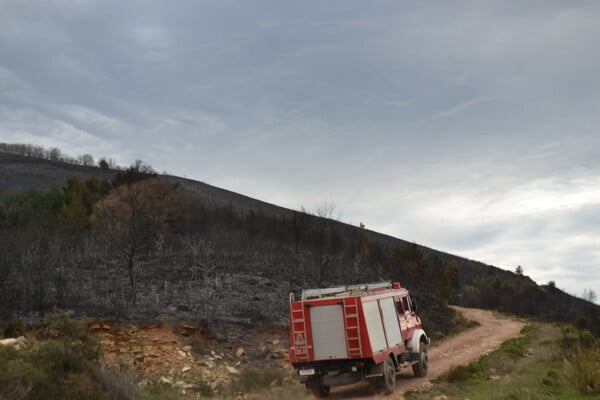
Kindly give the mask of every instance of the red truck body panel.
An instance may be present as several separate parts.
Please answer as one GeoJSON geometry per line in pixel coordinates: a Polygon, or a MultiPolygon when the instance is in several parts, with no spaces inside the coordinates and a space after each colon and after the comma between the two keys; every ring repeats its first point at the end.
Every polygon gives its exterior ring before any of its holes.
{"type": "MultiPolygon", "coordinates": [[[[406,352],[406,343],[411,339],[413,330],[421,327],[420,320],[412,313],[407,314],[401,309],[402,303],[401,299],[408,297],[408,291],[397,283],[390,287],[369,289],[366,284],[364,289],[348,290],[333,295],[290,302],[290,360],[292,364],[345,359],[371,359],[376,363],[380,363],[392,353],[398,356],[406,352]],[[313,336],[318,332],[313,323],[313,315],[322,307],[329,309],[334,316],[330,323],[340,325],[339,318],[343,323],[343,328],[330,327],[339,331],[337,338],[343,340],[344,350],[324,358],[316,352],[315,345],[319,338],[313,336]],[[393,298],[394,313],[392,317],[390,304],[393,298]],[[402,340],[398,340],[398,331],[401,332],[402,340]],[[376,327],[382,326],[383,330],[376,327]],[[377,348],[372,348],[377,344],[377,348]]],[[[319,327],[319,332],[326,331],[327,327],[319,327]]],[[[320,325],[329,321],[319,322],[320,325]]]]}

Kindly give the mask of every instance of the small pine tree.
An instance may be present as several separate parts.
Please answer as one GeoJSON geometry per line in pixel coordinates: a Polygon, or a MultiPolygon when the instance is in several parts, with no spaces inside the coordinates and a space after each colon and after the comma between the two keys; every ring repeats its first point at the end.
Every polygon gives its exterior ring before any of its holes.
{"type": "Polygon", "coordinates": [[[523,269],[520,265],[516,267],[515,272],[515,273],[519,275],[523,275],[523,269]]]}

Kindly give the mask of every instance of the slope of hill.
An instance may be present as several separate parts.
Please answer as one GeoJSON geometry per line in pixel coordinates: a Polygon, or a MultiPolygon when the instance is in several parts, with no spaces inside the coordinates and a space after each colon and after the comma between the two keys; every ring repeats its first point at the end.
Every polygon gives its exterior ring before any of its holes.
{"type": "MultiPolygon", "coordinates": [[[[5,273],[0,282],[0,311],[12,315],[23,315],[57,306],[76,309],[85,314],[115,318],[163,318],[165,310],[173,313],[285,324],[287,319],[287,293],[305,287],[383,279],[399,280],[416,294],[426,321],[443,335],[448,333],[448,311],[443,307],[446,301],[456,304],[498,309],[560,321],[574,321],[600,334],[600,307],[569,295],[552,286],[538,286],[528,278],[511,272],[320,216],[287,209],[200,182],[173,176],[163,176],[187,197],[190,219],[166,237],[164,231],[146,244],[144,252],[130,258],[129,278],[124,267],[127,263],[112,243],[104,243],[91,233],[74,240],[48,233],[34,234],[31,229],[13,228],[0,245],[7,250],[0,263],[5,273]]],[[[45,190],[64,186],[69,177],[113,179],[119,171],[74,165],[0,152],[0,197],[30,190],[45,190]]]]}
{"type": "MultiPolygon", "coordinates": [[[[459,305],[493,308],[507,308],[504,297],[514,296],[512,291],[501,292],[501,282],[509,282],[519,286],[520,295],[512,300],[511,311],[519,315],[530,315],[543,317],[550,320],[575,322],[577,318],[589,319],[588,323],[596,332],[600,334],[600,307],[566,293],[551,285],[539,286],[526,276],[521,276],[509,271],[421,245],[415,245],[425,264],[445,264],[455,261],[459,271],[460,293],[453,297],[452,302],[459,305]],[[480,293],[481,298],[477,299],[465,295],[464,289],[474,287],[480,284],[486,293],[480,293]]],[[[220,206],[229,206],[241,213],[258,212],[291,220],[295,211],[267,203],[196,181],[175,177],[168,177],[171,181],[180,184],[187,191],[195,196],[201,201],[209,201],[220,206]]],[[[380,245],[387,253],[394,249],[414,245],[407,241],[367,229],[370,240],[380,245]]],[[[350,235],[352,231],[358,231],[357,227],[336,220],[335,224],[350,235]]],[[[412,281],[410,287],[418,290],[420,286],[418,281],[412,281]]],[[[393,278],[404,281],[403,276],[393,278]]]]}
{"type": "Polygon", "coordinates": [[[101,178],[112,179],[116,173],[116,171],[103,170],[99,168],[68,164],[62,162],[22,156],[15,154],[0,151],[0,195],[12,194],[30,190],[49,190],[56,187],[60,188],[66,183],[67,179],[73,176],[84,179],[93,176],[101,178]]]}

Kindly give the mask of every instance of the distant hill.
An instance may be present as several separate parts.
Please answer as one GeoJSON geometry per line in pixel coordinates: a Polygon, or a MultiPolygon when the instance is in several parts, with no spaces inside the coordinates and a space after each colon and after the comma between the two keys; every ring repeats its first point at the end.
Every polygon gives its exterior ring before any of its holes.
{"type": "MultiPolygon", "coordinates": [[[[398,280],[413,290],[431,320],[437,319],[436,326],[444,325],[442,313],[438,312],[440,296],[455,304],[491,308],[558,321],[578,322],[600,334],[600,307],[567,294],[552,286],[539,286],[525,276],[359,227],[281,207],[200,182],[175,176],[162,176],[189,197],[194,207],[194,218],[188,227],[180,228],[174,255],[159,254],[140,269],[140,301],[148,307],[169,307],[184,312],[202,312],[223,317],[232,313],[241,318],[245,315],[275,322],[287,319],[285,300],[287,292],[317,284],[340,284],[358,280],[380,278],[398,280]],[[235,303],[245,311],[228,311],[215,306],[209,310],[203,308],[194,300],[182,301],[183,292],[209,296],[225,296],[226,289],[246,293],[235,303]],[[210,256],[215,258],[213,269],[204,268],[195,288],[185,282],[192,236],[205,255],[204,264],[209,263],[210,256]],[[271,313],[259,306],[265,301],[278,304],[271,313]],[[317,227],[327,223],[327,238],[319,237],[317,227]],[[440,288],[447,276],[455,279],[454,287],[440,288]],[[181,265],[183,269],[172,277],[173,265],[181,265]],[[327,240],[327,254],[321,254],[325,248],[319,241],[327,240]],[[236,283],[245,283],[250,287],[236,289],[236,283]],[[316,272],[320,267],[322,276],[313,281],[316,272]],[[206,250],[209,245],[217,249],[206,250]]],[[[82,166],[0,152],[0,197],[32,190],[48,190],[65,185],[68,178],[75,176],[82,180],[95,177],[111,180],[121,171],[82,166]]],[[[83,309],[84,313],[94,313],[94,308],[106,303],[96,312],[119,318],[125,315],[115,298],[122,302],[127,285],[125,281],[116,283],[101,264],[116,268],[117,260],[102,261],[98,255],[93,261],[98,266],[93,278],[77,285],[98,292],[99,300],[83,309]],[[114,287],[120,287],[121,294],[115,292],[114,287]]],[[[57,288],[44,288],[44,296],[55,300],[57,288]]],[[[75,295],[72,300],[60,298],[66,306],[77,300],[75,295]]],[[[14,311],[15,305],[4,305],[9,313],[14,311]]],[[[28,312],[29,305],[18,312],[28,312]]]]}
{"type": "Polygon", "coordinates": [[[95,167],[91,167],[69,164],[63,162],[23,156],[16,154],[0,151],[0,195],[6,195],[31,190],[49,190],[56,187],[60,188],[66,183],[67,179],[73,176],[84,179],[93,176],[108,179],[112,179],[117,171],[113,170],[105,170],[95,167]]]}

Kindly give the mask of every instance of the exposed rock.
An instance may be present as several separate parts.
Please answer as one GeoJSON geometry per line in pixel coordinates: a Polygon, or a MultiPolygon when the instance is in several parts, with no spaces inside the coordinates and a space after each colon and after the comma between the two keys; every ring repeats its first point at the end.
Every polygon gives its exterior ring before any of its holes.
{"type": "Polygon", "coordinates": [[[228,366],[226,366],[227,371],[231,374],[236,374],[236,375],[240,373],[238,369],[234,367],[228,366]]]}
{"type": "Polygon", "coordinates": [[[270,354],[271,358],[278,359],[283,359],[288,357],[289,355],[288,351],[284,349],[278,348],[280,349],[276,349],[270,354]]]}
{"type": "Polygon", "coordinates": [[[12,347],[18,351],[22,349],[26,346],[27,343],[25,337],[21,336],[17,337],[19,338],[9,338],[0,340],[0,345],[6,346],[8,347],[12,347]]]}
{"type": "Polygon", "coordinates": [[[152,385],[152,381],[150,379],[146,378],[145,378],[141,380],[139,384],[138,382],[138,386],[142,387],[145,386],[152,385]]]}
{"type": "Polygon", "coordinates": [[[241,347],[239,347],[236,352],[236,354],[237,358],[241,358],[245,353],[245,349],[241,347]]]}
{"type": "Polygon", "coordinates": [[[178,389],[188,389],[188,390],[194,387],[193,384],[190,384],[185,382],[181,380],[178,381],[172,385],[173,388],[178,389]]]}
{"type": "Polygon", "coordinates": [[[178,328],[179,335],[180,334],[184,336],[188,336],[192,334],[198,330],[199,329],[195,326],[186,322],[180,322],[178,328]]]}
{"type": "Polygon", "coordinates": [[[227,377],[219,376],[215,378],[215,379],[211,384],[211,388],[214,390],[216,390],[222,386],[227,383],[230,383],[230,381],[227,377]]]}
{"type": "MultiPolygon", "coordinates": [[[[98,330],[104,353],[102,361],[103,365],[119,371],[140,375],[149,378],[140,382],[141,386],[157,382],[168,384],[182,394],[194,392],[193,384],[186,382],[191,380],[208,383],[215,392],[231,393],[232,382],[240,373],[246,362],[251,362],[253,367],[258,368],[265,366],[267,357],[274,360],[269,362],[269,366],[278,365],[282,369],[291,368],[286,359],[288,354],[284,346],[285,340],[280,338],[279,345],[273,345],[274,337],[272,329],[266,332],[259,330],[249,333],[247,327],[243,329],[227,326],[221,328],[234,337],[235,341],[223,343],[212,336],[205,336],[199,332],[194,334],[194,344],[198,346],[199,340],[208,354],[191,354],[192,348],[189,341],[178,334],[177,329],[173,330],[172,325],[158,324],[143,326],[133,329],[133,325],[113,324],[111,331],[98,330]]],[[[279,336],[283,338],[286,332],[282,331],[279,336]]]]}
{"type": "Polygon", "coordinates": [[[100,323],[92,323],[88,325],[88,329],[93,332],[94,332],[98,331],[102,329],[102,327],[100,323]]]}

